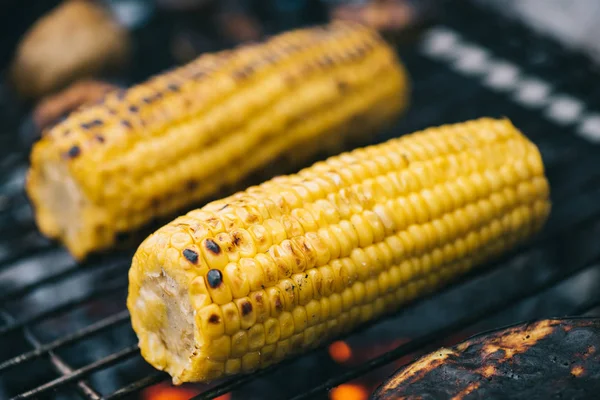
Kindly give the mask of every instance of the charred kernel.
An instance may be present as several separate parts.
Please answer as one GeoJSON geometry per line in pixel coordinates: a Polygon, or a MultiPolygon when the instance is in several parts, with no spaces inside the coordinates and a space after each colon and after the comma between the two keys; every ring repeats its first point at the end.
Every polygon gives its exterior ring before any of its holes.
{"type": "Polygon", "coordinates": [[[209,317],[208,322],[214,324],[218,324],[220,321],[220,317],[218,315],[214,314],[213,314],[209,317]]]}
{"type": "Polygon", "coordinates": [[[96,142],[97,141],[101,143],[104,143],[105,142],[105,138],[103,136],[99,135],[95,135],[96,142]]]}
{"type": "Polygon", "coordinates": [[[242,315],[245,316],[251,313],[253,309],[253,307],[251,303],[249,302],[244,302],[243,304],[242,302],[241,309],[242,315]]]}
{"type": "Polygon", "coordinates": [[[194,190],[198,188],[198,182],[195,180],[188,180],[186,183],[186,188],[189,190],[194,190]]]}
{"type": "Polygon", "coordinates": [[[189,249],[184,249],[183,252],[184,257],[189,261],[194,264],[197,264],[198,262],[198,253],[193,250],[189,249]]]}
{"type": "Polygon", "coordinates": [[[213,254],[218,255],[221,253],[221,249],[219,245],[213,240],[212,239],[208,239],[205,241],[205,245],[206,249],[213,253],[213,254]]]}
{"type": "Polygon", "coordinates": [[[221,271],[217,269],[212,269],[208,271],[207,276],[207,281],[210,287],[214,289],[215,288],[219,287],[222,283],[223,281],[223,277],[221,271]]]}
{"type": "Polygon", "coordinates": [[[344,92],[345,91],[349,88],[349,84],[347,82],[343,81],[338,81],[337,84],[337,86],[340,92],[344,92]]]}
{"type": "Polygon", "coordinates": [[[81,126],[84,129],[89,129],[97,126],[101,126],[103,125],[103,121],[99,119],[95,119],[87,123],[82,123],[81,126]]]}
{"type": "Polygon", "coordinates": [[[123,125],[125,127],[129,129],[133,127],[132,126],[131,123],[127,120],[121,120],[121,125],[123,125]]]}
{"type": "Polygon", "coordinates": [[[79,146],[75,145],[74,145],[67,151],[66,156],[71,159],[78,157],[81,153],[81,150],[79,146]]]}
{"type": "Polygon", "coordinates": [[[139,107],[135,106],[136,105],[132,105],[130,106],[129,107],[129,111],[133,113],[137,113],[139,111],[139,107]]]}

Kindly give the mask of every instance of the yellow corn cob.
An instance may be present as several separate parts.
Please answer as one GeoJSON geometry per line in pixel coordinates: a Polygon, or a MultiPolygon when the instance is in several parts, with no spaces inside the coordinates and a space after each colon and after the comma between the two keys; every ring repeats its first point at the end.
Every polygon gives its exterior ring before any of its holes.
{"type": "Polygon", "coordinates": [[[317,153],[337,151],[344,141],[367,135],[391,122],[405,106],[407,85],[404,71],[393,51],[377,34],[356,24],[335,23],[326,26],[284,33],[264,43],[204,56],[189,64],[120,93],[112,93],[100,104],[77,112],[49,131],[33,150],[27,188],[35,210],[37,223],[44,234],[62,240],[76,258],[82,258],[90,252],[107,247],[114,243],[116,235],[137,229],[157,217],[169,216],[182,208],[216,194],[221,189],[235,184],[278,159],[285,158],[288,166],[298,165],[317,153]]]}
{"type": "Polygon", "coordinates": [[[207,380],[265,367],[293,353],[319,345],[326,340],[395,309],[424,292],[430,291],[531,236],[542,227],[550,210],[549,191],[539,150],[507,120],[484,119],[433,128],[384,143],[336,156],[291,176],[279,177],[181,216],[148,237],[137,250],[131,266],[128,305],[143,357],[155,367],[168,372],[176,383],[207,380]]]}

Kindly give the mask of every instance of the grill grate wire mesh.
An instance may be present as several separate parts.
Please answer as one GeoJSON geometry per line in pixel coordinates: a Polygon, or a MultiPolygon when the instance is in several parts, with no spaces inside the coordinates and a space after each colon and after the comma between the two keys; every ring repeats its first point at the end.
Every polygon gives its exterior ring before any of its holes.
{"type": "MultiPolygon", "coordinates": [[[[393,129],[375,138],[375,142],[433,125],[459,121],[484,115],[510,117],[541,149],[552,188],[553,213],[546,229],[534,242],[473,273],[432,296],[415,302],[382,323],[392,327],[390,335],[398,334],[400,326],[416,321],[426,325],[416,314],[427,315],[457,293],[471,299],[485,293],[486,300],[476,307],[459,307],[433,326],[425,326],[407,342],[356,366],[335,369],[329,375],[321,375],[288,390],[273,389],[273,398],[313,399],[326,397],[327,390],[360,377],[403,357],[432,349],[442,341],[458,337],[461,332],[517,321],[523,314],[515,310],[522,304],[555,295],[553,291],[586,274],[600,273],[600,251],[591,240],[600,230],[600,148],[591,141],[595,134],[582,130],[582,118],[567,120],[547,117],[549,106],[527,101],[485,81],[475,67],[458,63],[468,50],[471,57],[482,50],[526,75],[551,86],[553,92],[569,99],[577,99],[588,110],[600,109],[600,90],[588,87],[598,74],[595,66],[584,56],[565,49],[555,42],[540,36],[520,24],[468,3],[445,9],[440,24],[430,28],[425,39],[399,47],[400,55],[411,73],[413,84],[413,104],[408,114],[393,129]],[[433,39],[456,44],[453,35],[462,40],[453,52],[432,48],[433,39]],[[500,288],[499,279],[508,284],[500,288]]],[[[136,398],[142,389],[166,380],[167,376],[148,367],[141,359],[124,304],[129,253],[102,256],[78,266],[63,251],[36,233],[22,188],[26,154],[10,147],[10,140],[3,139],[3,159],[0,163],[0,321],[0,397],[27,398],[71,396],[90,399],[136,398]],[[107,380],[93,378],[123,364],[137,373],[127,373],[108,388],[96,384],[107,380]],[[111,343],[110,349],[73,357],[69,350],[90,341],[96,347],[98,342],[111,343]],[[41,374],[16,378],[20,371],[34,370],[47,361],[51,369],[41,374]]],[[[208,399],[233,391],[235,398],[246,392],[250,399],[256,391],[302,360],[327,355],[321,347],[307,355],[251,375],[232,378],[207,387],[196,399],[208,399]]],[[[537,317],[586,314],[600,307],[598,291],[591,288],[585,298],[561,297],[563,303],[528,314],[537,317]]],[[[349,336],[357,336],[376,328],[369,326],[349,336]]]]}

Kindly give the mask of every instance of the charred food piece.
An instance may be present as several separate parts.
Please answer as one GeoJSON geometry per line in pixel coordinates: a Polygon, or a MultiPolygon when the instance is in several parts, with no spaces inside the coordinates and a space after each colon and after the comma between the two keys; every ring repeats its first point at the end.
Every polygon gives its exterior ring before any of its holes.
{"type": "Polygon", "coordinates": [[[39,132],[55,124],[62,119],[66,118],[70,113],[81,107],[90,105],[99,102],[110,92],[119,89],[118,86],[110,84],[105,82],[93,80],[82,80],[76,82],[60,92],[45,98],[35,107],[33,114],[34,121],[39,132]]]}
{"type": "Polygon", "coordinates": [[[82,258],[90,252],[113,246],[117,232],[128,232],[147,225],[153,219],[167,216],[218,193],[224,187],[233,186],[281,157],[286,157],[291,165],[301,164],[320,151],[335,152],[345,141],[367,136],[393,121],[405,107],[407,99],[407,85],[404,71],[393,50],[374,32],[357,24],[337,23],[326,26],[284,33],[260,44],[202,56],[192,63],[159,76],[128,90],[110,93],[102,103],[74,113],[48,131],[32,150],[27,190],[34,207],[38,226],[45,235],[60,239],[76,258],[82,258]]]}
{"type": "Polygon", "coordinates": [[[178,218],[149,236],[137,250],[129,274],[128,305],[143,357],[154,366],[169,373],[175,383],[208,380],[265,367],[295,353],[305,351],[397,308],[406,302],[431,291],[530,237],[542,227],[550,210],[549,189],[539,151],[507,120],[482,119],[430,129],[333,157],[293,175],[283,176],[214,202],[178,218]]]}
{"type": "Polygon", "coordinates": [[[471,338],[452,348],[443,348],[433,352],[402,368],[372,394],[371,400],[464,399],[516,399],[538,400],[555,399],[596,399],[600,392],[600,320],[586,318],[544,320],[515,326],[482,334],[471,338]]]}
{"type": "Polygon", "coordinates": [[[26,34],[19,45],[11,67],[12,82],[22,97],[35,99],[61,89],[79,79],[96,77],[104,73],[118,70],[128,62],[131,47],[129,34],[99,2],[82,0],[67,0],[36,22],[26,34]]]}

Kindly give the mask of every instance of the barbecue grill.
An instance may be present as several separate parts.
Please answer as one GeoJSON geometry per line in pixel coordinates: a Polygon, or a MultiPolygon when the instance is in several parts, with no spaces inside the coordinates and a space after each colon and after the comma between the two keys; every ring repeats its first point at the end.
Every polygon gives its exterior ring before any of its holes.
{"type": "MultiPolygon", "coordinates": [[[[186,385],[169,394],[204,399],[219,397],[234,399],[305,399],[336,398],[333,388],[350,384],[364,389],[345,399],[361,399],[397,367],[425,351],[451,343],[482,330],[534,318],[592,314],[600,305],[600,249],[595,238],[600,236],[600,110],[600,90],[589,85],[600,77],[596,66],[586,56],[567,49],[518,22],[466,1],[443,7],[440,17],[414,42],[397,45],[413,81],[412,105],[407,115],[391,129],[373,139],[373,143],[427,127],[485,116],[508,117],[541,148],[552,190],[553,211],[545,230],[530,244],[473,273],[432,296],[415,302],[394,315],[343,338],[345,356],[335,355],[337,346],[323,347],[269,369],[204,385],[186,385]]],[[[106,399],[129,398],[159,399],[157,388],[165,387],[168,375],[155,371],[141,359],[125,306],[127,278],[131,250],[95,257],[81,265],[74,262],[63,249],[43,238],[35,229],[23,188],[28,149],[17,140],[17,131],[3,131],[0,165],[0,398],[65,398],[106,399]]],[[[22,123],[21,119],[3,123],[12,129],[22,123]]]]}

